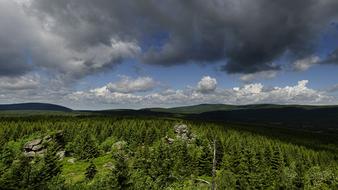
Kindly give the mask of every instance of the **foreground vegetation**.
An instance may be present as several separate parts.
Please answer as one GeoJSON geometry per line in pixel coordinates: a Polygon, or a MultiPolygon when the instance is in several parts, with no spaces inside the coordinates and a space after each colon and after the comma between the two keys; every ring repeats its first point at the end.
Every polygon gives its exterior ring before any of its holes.
{"type": "Polygon", "coordinates": [[[0,145],[1,151],[0,174],[0,189],[210,189],[213,181],[216,185],[216,189],[338,189],[338,156],[336,144],[321,144],[322,149],[305,142],[297,143],[301,138],[296,136],[294,141],[276,138],[276,136],[269,136],[269,132],[257,133],[253,130],[247,131],[242,128],[228,124],[186,121],[176,119],[124,117],[76,116],[45,116],[41,115],[28,117],[5,117],[0,119],[0,145]],[[23,149],[29,142],[43,139],[36,149],[43,150],[39,155],[29,156],[23,149]],[[215,157],[215,179],[212,178],[213,162],[215,157]],[[216,151],[214,158],[214,147],[216,151]]]}

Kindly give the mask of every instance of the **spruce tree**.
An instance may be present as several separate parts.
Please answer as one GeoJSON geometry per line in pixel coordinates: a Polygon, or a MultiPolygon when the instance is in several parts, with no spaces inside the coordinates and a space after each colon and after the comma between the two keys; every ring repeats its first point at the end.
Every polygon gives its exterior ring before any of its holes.
{"type": "Polygon", "coordinates": [[[202,154],[198,160],[198,165],[199,175],[204,175],[211,176],[212,172],[212,164],[213,156],[210,148],[208,147],[210,146],[203,146],[202,150],[202,154]]]}
{"type": "Polygon", "coordinates": [[[6,173],[2,174],[0,182],[0,187],[5,187],[8,189],[30,189],[31,183],[31,176],[32,168],[30,163],[31,159],[27,157],[23,156],[21,156],[17,162],[13,163],[13,164],[6,173]]]}
{"type": "Polygon", "coordinates": [[[4,146],[4,147],[1,153],[1,160],[5,166],[10,166],[12,163],[14,159],[14,155],[13,150],[11,150],[8,146],[4,146]]]}
{"type": "Polygon", "coordinates": [[[97,148],[95,139],[94,138],[90,133],[85,131],[86,132],[82,132],[82,134],[78,135],[77,136],[75,140],[74,147],[74,151],[75,153],[80,159],[85,160],[96,158],[99,154],[98,148],[97,148]]]}
{"type": "Polygon", "coordinates": [[[47,185],[54,177],[58,176],[61,172],[61,164],[59,160],[60,159],[58,155],[57,156],[57,152],[59,149],[59,145],[53,142],[48,146],[47,151],[42,161],[43,161],[43,165],[39,170],[37,177],[35,179],[34,178],[36,187],[40,187],[39,186],[43,187],[47,185]]]}
{"type": "Polygon", "coordinates": [[[52,145],[48,147],[47,152],[44,158],[44,169],[47,174],[48,178],[46,179],[50,179],[53,177],[57,175],[61,172],[61,165],[59,161],[60,158],[59,157],[57,154],[57,152],[59,149],[58,145],[56,144],[52,144],[52,145]]]}
{"type": "Polygon", "coordinates": [[[175,162],[175,169],[178,176],[176,177],[183,177],[183,178],[187,177],[192,173],[191,162],[192,158],[190,157],[187,145],[185,142],[180,142],[180,143],[175,150],[175,155],[177,156],[175,162]]]}
{"type": "Polygon", "coordinates": [[[132,184],[131,182],[129,169],[127,161],[125,156],[124,156],[120,154],[114,156],[116,161],[116,164],[110,175],[109,174],[107,183],[110,188],[120,190],[126,190],[131,188],[132,184]]]}

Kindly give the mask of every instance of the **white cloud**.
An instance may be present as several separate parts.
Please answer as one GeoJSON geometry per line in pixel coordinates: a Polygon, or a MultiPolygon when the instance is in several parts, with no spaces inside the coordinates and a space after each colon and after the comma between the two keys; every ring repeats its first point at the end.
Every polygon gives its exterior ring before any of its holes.
{"type": "Polygon", "coordinates": [[[77,101],[84,102],[91,101],[95,103],[112,104],[119,104],[123,105],[128,104],[140,104],[142,100],[142,97],[128,93],[112,92],[105,86],[100,88],[90,90],[87,92],[81,91],[75,92],[71,94],[68,95],[67,98],[73,101],[77,101]]]}
{"type": "Polygon", "coordinates": [[[230,88],[216,88],[216,79],[206,77],[199,82],[204,81],[203,85],[197,84],[195,88],[189,87],[181,89],[169,89],[163,90],[160,88],[155,89],[157,84],[154,79],[147,77],[131,78],[123,75],[120,81],[113,83],[109,83],[101,87],[80,91],[73,91],[71,86],[69,87],[65,86],[62,79],[51,79],[35,74],[31,74],[15,78],[8,78],[2,77],[0,81],[0,102],[6,103],[11,102],[29,102],[34,101],[55,103],[73,106],[80,108],[93,109],[112,108],[116,107],[127,108],[153,107],[164,106],[177,106],[207,103],[240,104],[255,104],[264,103],[287,104],[334,104],[338,103],[337,97],[331,96],[329,91],[320,91],[308,87],[309,81],[305,80],[298,81],[297,85],[280,87],[281,86],[269,87],[265,86],[261,83],[252,83],[241,86],[230,88]],[[201,93],[201,86],[208,86],[208,93],[201,93]]]}
{"type": "Polygon", "coordinates": [[[236,102],[240,104],[265,103],[288,104],[328,104],[334,102],[334,98],[328,95],[324,92],[318,91],[307,87],[308,82],[307,80],[303,80],[298,82],[298,84],[294,86],[279,87],[275,87],[268,89],[264,89],[263,84],[254,84],[246,85],[242,88],[238,88],[235,90],[234,97],[236,97],[235,103],[236,102]]]}
{"type": "Polygon", "coordinates": [[[209,93],[215,91],[215,90],[217,86],[217,80],[214,78],[209,77],[211,76],[205,76],[198,82],[197,86],[197,90],[201,92],[202,93],[209,93]]]}
{"type": "Polygon", "coordinates": [[[0,77],[0,92],[6,90],[18,90],[35,89],[39,87],[40,83],[40,77],[37,75],[23,75],[25,76],[15,77],[16,78],[10,77],[0,77]]]}
{"type": "Polygon", "coordinates": [[[144,92],[152,90],[156,87],[157,83],[150,77],[141,77],[134,79],[131,78],[126,76],[122,76],[120,81],[119,81],[115,83],[108,83],[106,86],[107,89],[112,92],[128,93],[139,92],[144,92]]]}
{"type": "Polygon", "coordinates": [[[264,79],[268,79],[275,78],[277,74],[277,72],[275,71],[263,71],[259,72],[250,74],[245,74],[240,77],[240,80],[246,82],[251,82],[257,80],[264,79]]]}
{"type": "Polygon", "coordinates": [[[61,104],[66,104],[67,99],[63,98],[72,92],[71,87],[64,83],[63,79],[56,77],[52,77],[48,79],[49,75],[41,75],[37,73],[32,73],[21,76],[13,77],[0,77],[0,103],[6,103],[29,102],[45,102],[61,104]]]}
{"type": "Polygon", "coordinates": [[[235,87],[234,90],[236,92],[243,95],[248,94],[257,94],[261,93],[263,89],[263,85],[259,83],[256,83],[252,84],[248,84],[243,87],[244,88],[235,87]]]}
{"type": "Polygon", "coordinates": [[[315,55],[308,57],[307,57],[303,59],[298,60],[293,63],[293,66],[294,70],[299,71],[304,71],[308,70],[308,69],[316,64],[320,61],[320,58],[317,56],[313,56],[315,55]]]}
{"type": "Polygon", "coordinates": [[[303,79],[293,86],[278,87],[268,88],[263,86],[263,84],[259,83],[248,84],[241,87],[235,87],[231,89],[217,89],[209,93],[202,93],[197,89],[186,88],[184,89],[170,89],[160,92],[155,92],[144,95],[137,95],[129,93],[112,92],[105,87],[99,88],[84,92],[77,92],[70,95],[73,100],[84,101],[90,101],[104,103],[118,104],[133,108],[138,107],[167,106],[187,105],[205,103],[241,104],[255,104],[264,103],[287,104],[310,104],[314,105],[319,104],[331,104],[338,101],[333,97],[324,92],[312,89],[307,87],[308,81],[303,79]]]}

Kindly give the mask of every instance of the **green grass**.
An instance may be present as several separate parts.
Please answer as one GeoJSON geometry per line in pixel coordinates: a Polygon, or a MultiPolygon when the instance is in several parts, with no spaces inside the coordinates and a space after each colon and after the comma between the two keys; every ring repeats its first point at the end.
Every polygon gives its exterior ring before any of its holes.
{"type": "MultiPolygon", "coordinates": [[[[85,181],[85,176],[86,168],[89,166],[90,162],[85,160],[75,160],[75,162],[71,164],[68,160],[74,157],[65,157],[62,162],[62,176],[64,176],[66,180],[66,184],[74,184],[76,183],[85,181]]],[[[111,154],[107,154],[94,159],[93,160],[93,161],[96,166],[98,171],[96,175],[96,178],[103,178],[101,177],[106,175],[105,174],[109,173],[110,169],[103,167],[106,163],[110,162],[114,164],[114,160],[112,158],[111,154]]]]}

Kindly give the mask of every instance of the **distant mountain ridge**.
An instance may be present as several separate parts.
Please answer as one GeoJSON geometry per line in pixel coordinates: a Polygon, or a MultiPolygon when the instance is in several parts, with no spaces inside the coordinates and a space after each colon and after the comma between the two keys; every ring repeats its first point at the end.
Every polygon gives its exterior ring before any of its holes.
{"type": "MultiPolygon", "coordinates": [[[[133,112],[162,113],[177,114],[200,115],[224,112],[235,112],[240,111],[254,112],[260,110],[280,110],[277,112],[282,112],[292,110],[296,110],[311,111],[318,110],[325,111],[332,110],[336,111],[338,109],[338,105],[321,106],[305,105],[290,105],[268,104],[258,104],[240,105],[218,104],[197,104],[199,105],[184,106],[168,108],[145,108],[137,110],[133,109],[121,109],[99,110],[95,111],[89,110],[80,110],[83,111],[104,113],[133,112]]],[[[25,110],[58,111],[73,111],[73,110],[64,106],[54,104],[46,103],[17,103],[13,104],[0,104],[0,111],[11,110],[25,110]]]]}
{"type": "Polygon", "coordinates": [[[72,111],[72,109],[62,106],[53,104],[43,103],[19,103],[15,104],[0,104],[0,111],[15,111],[20,110],[20,111],[25,110],[29,110],[46,111],[59,111],[68,112],[72,111]]]}
{"type": "Polygon", "coordinates": [[[291,108],[308,110],[317,109],[334,108],[338,108],[338,106],[332,105],[334,106],[324,106],[302,105],[290,105],[268,104],[259,104],[239,105],[217,104],[198,104],[200,105],[185,106],[169,108],[148,108],[142,109],[140,110],[144,110],[156,112],[172,113],[181,114],[200,114],[208,112],[225,111],[246,110],[270,109],[282,109],[291,108]]]}

